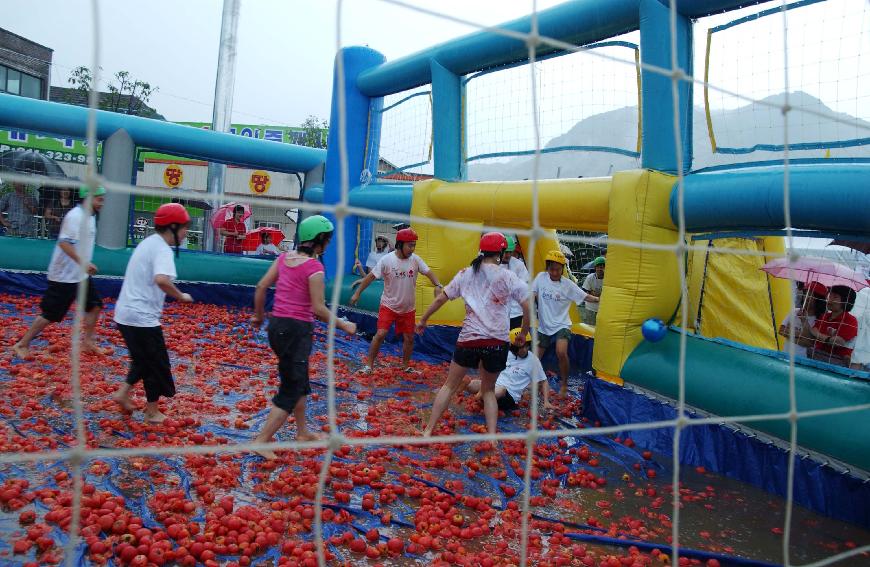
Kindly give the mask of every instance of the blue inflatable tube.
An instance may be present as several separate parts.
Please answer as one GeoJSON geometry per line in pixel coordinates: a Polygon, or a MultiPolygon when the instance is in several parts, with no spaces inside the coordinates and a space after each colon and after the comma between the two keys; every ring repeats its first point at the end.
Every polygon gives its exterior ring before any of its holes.
{"type": "MultiPolygon", "coordinates": [[[[326,150],[288,144],[277,144],[257,139],[107,111],[96,110],[97,139],[104,140],[123,128],[137,145],[158,151],[204,160],[282,172],[308,171],[326,161],[326,150]]],[[[0,93],[0,126],[81,138],[86,138],[89,109],[81,107],[0,93]]]]}
{"type": "MultiPolygon", "coordinates": [[[[783,165],[687,175],[684,181],[684,205],[687,232],[781,229],[785,226],[784,192],[785,170],[783,165]]],[[[870,198],[866,189],[870,184],[870,164],[847,164],[829,165],[807,164],[789,166],[789,176],[791,223],[793,228],[824,230],[845,234],[870,235],[870,198]]],[[[676,184],[670,200],[670,214],[674,223],[678,225],[677,202],[677,189],[676,184]]]]}

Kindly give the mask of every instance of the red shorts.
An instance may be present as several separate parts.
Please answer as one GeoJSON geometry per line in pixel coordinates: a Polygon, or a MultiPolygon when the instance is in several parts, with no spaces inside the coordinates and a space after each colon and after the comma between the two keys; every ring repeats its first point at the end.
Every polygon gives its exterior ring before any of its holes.
{"type": "Polygon", "coordinates": [[[415,327],[415,311],[399,314],[386,307],[381,304],[378,314],[377,329],[389,330],[393,323],[395,323],[395,334],[405,334],[414,333],[415,327]]]}

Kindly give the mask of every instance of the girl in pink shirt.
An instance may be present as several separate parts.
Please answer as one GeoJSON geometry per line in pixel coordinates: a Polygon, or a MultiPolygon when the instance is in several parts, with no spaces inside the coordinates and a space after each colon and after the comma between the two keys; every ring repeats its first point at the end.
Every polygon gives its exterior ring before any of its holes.
{"type": "Polygon", "coordinates": [[[466,268],[459,272],[429,307],[417,325],[417,332],[422,334],[429,318],[449,300],[463,297],[466,307],[466,315],[456,345],[446,381],[436,396],[429,422],[422,435],[426,437],[431,436],[437,422],[447,408],[450,400],[459,389],[469,369],[479,369],[480,389],[488,433],[495,433],[498,415],[498,404],[494,389],[497,377],[506,366],[509,343],[509,311],[511,298],[522,307],[522,326],[517,342],[524,345],[524,338],[529,329],[528,286],[513,273],[498,266],[507,244],[504,234],[493,232],[482,235],[480,242],[480,255],[466,268]]]}
{"type": "MultiPolygon", "coordinates": [[[[320,439],[318,435],[307,428],[305,414],[307,394],[311,393],[308,369],[313,337],[314,319],[329,321],[330,312],[325,303],[324,267],[317,258],[324,251],[332,236],[333,224],[323,216],[317,215],[307,218],[299,224],[299,244],[296,251],[280,255],[257,285],[254,300],[254,314],[250,322],[257,328],[264,322],[264,309],[267,290],[272,286],[276,287],[273,308],[268,327],[268,335],[270,346],[277,356],[280,385],[277,393],[272,399],[273,406],[261,431],[253,440],[259,443],[268,443],[274,441],[274,434],[283,426],[292,411],[296,421],[297,431],[296,440],[309,441],[320,439]]],[[[340,319],[336,326],[349,334],[356,333],[356,324],[340,319]]],[[[276,458],[275,452],[261,449],[258,454],[270,460],[276,458]]]]}

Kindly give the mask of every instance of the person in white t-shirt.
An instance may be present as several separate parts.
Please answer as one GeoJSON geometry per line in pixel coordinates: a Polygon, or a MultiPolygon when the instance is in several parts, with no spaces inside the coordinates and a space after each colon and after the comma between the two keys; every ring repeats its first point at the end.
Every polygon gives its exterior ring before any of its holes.
{"type": "Polygon", "coordinates": [[[272,242],[272,233],[268,232],[261,232],[261,243],[256,247],[255,255],[269,255],[276,256],[280,254],[280,250],[272,242]]]}
{"type": "MultiPolygon", "coordinates": [[[[494,390],[499,410],[509,412],[518,408],[526,388],[532,383],[541,385],[541,395],[545,408],[550,409],[549,396],[549,388],[546,375],[540,361],[531,351],[531,335],[526,332],[526,342],[521,347],[514,344],[521,335],[521,328],[515,328],[510,331],[509,338],[511,344],[507,358],[506,367],[497,377],[494,390]]],[[[480,397],[480,379],[470,380],[465,390],[480,397]]]]}
{"type": "Polygon", "coordinates": [[[131,361],[127,379],[113,398],[125,411],[132,412],[134,408],[130,395],[131,388],[141,380],[147,397],[143,416],[148,423],[160,423],[167,417],[160,412],[158,404],[160,397],[174,397],[175,386],[161,325],[161,319],[166,294],[183,303],[190,303],[194,300],[189,294],[181,292],[174,283],[176,276],[175,259],[170,245],[174,245],[176,257],[181,241],[186,237],[191,218],[182,205],[177,203],[170,203],[159,206],[154,217],[155,233],[144,240],[136,247],[127,266],[121,290],[115,308],[114,319],[128,349],[131,361]]]}
{"type": "Polygon", "coordinates": [[[583,322],[589,325],[595,326],[597,322],[597,316],[600,304],[600,301],[590,301],[590,297],[600,298],[603,288],[603,284],[606,260],[604,256],[598,256],[592,262],[594,272],[585,277],[583,282],[582,289],[589,295],[584,303],[582,313],[583,322]]]}
{"type": "MultiPolygon", "coordinates": [[[[785,317],[777,333],[788,340],[790,336],[790,326],[794,323],[794,339],[793,346],[796,357],[808,358],[807,348],[814,345],[815,340],[810,330],[818,318],[823,316],[827,310],[827,304],[826,299],[828,291],[827,287],[817,282],[810,282],[808,289],[803,282],[797,282],[796,287],[795,298],[796,308],[785,317]]],[[[785,353],[789,353],[789,345],[787,342],[783,349],[785,353]]]]}
{"type": "Polygon", "coordinates": [[[361,276],[367,275],[375,267],[379,260],[388,254],[392,251],[390,247],[388,238],[384,234],[379,234],[375,239],[375,244],[376,250],[369,253],[367,257],[364,265],[358,260],[356,260],[353,271],[361,276]]]}
{"type": "MultiPolygon", "coordinates": [[[[507,247],[501,259],[501,265],[506,269],[512,272],[523,282],[528,282],[529,278],[529,272],[524,262],[516,257],[517,241],[516,237],[512,235],[505,235],[507,243],[507,247]]],[[[519,303],[512,299],[509,306],[510,326],[511,329],[520,327],[522,320],[522,309],[519,303]]]]}
{"type": "Polygon", "coordinates": [[[378,315],[377,330],[369,348],[366,363],[359,372],[371,372],[380,348],[390,328],[395,324],[395,333],[403,335],[403,366],[406,372],[413,372],[410,364],[414,343],[415,317],[415,291],[418,274],[427,276],[435,288],[436,293],[443,288],[437,277],[423,260],[414,253],[419,236],[411,227],[398,231],[396,238],[396,250],[382,257],[366,277],[351,284],[357,288],[349,300],[350,305],[356,305],[363,291],[376,279],[383,278],[384,284],[378,315]]]}
{"type": "Polygon", "coordinates": [[[29,360],[31,342],[49,325],[63,320],[77,296],[79,283],[85,284],[85,312],[83,324],[84,334],[81,351],[102,354],[111,354],[111,349],[98,347],[95,338],[95,328],[102,306],[102,301],[94,286],[91,277],[98,272],[98,267],[91,262],[95,243],[96,225],[95,215],[102,208],[106,191],[102,186],[91,191],[87,185],[79,188],[79,196],[86,201],[71,209],[63,218],[56,245],[53,251],[47,274],[48,285],[40,303],[41,315],[37,316],[26,333],[12,348],[16,357],[29,360]],[[82,262],[86,267],[86,273],[81,273],[82,262]],[[80,233],[84,222],[86,227],[84,234],[80,233]],[[86,199],[90,193],[92,198],[86,199]]]}
{"type": "Polygon", "coordinates": [[[532,284],[532,293],[537,301],[538,311],[538,357],[542,359],[549,346],[555,345],[561,379],[560,394],[566,395],[570,363],[568,356],[568,344],[572,335],[569,311],[571,303],[579,305],[585,301],[597,302],[599,298],[589,295],[573,282],[563,276],[567,260],[561,250],[552,250],[546,254],[546,271],[538,274],[532,284]]]}
{"type": "Polygon", "coordinates": [[[423,432],[423,437],[431,436],[438,421],[448,406],[451,398],[461,387],[468,370],[477,368],[480,378],[480,389],[488,433],[496,433],[499,406],[493,389],[498,375],[506,366],[509,343],[509,303],[512,298],[520,303],[523,313],[521,332],[515,344],[525,344],[524,338],[529,328],[528,286],[510,271],[502,269],[499,264],[508,243],[502,233],[492,232],[482,235],[479,246],[480,255],[471,262],[471,266],[460,271],[440,293],[424,314],[417,325],[418,334],[424,333],[429,318],[448,301],[460,297],[464,300],[466,314],[454,351],[447,378],[434,399],[429,422],[423,432]]]}

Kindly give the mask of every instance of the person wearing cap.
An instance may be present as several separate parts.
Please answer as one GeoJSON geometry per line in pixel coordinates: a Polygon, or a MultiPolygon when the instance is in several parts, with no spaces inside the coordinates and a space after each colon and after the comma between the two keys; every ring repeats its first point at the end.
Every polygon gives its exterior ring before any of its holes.
{"type": "Polygon", "coordinates": [[[192,297],[178,289],[174,282],[177,276],[175,261],[181,243],[188,234],[190,217],[185,207],[177,202],[160,205],[154,216],[155,232],[137,245],[128,263],[121,290],[115,308],[114,320],[129,351],[130,365],[126,380],[113,397],[124,411],[131,412],[135,409],[130,394],[132,387],[142,381],[146,397],[144,417],[147,423],[159,423],[167,419],[157,405],[161,397],[172,398],[175,394],[175,386],[161,324],[161,320],[166,294],[182,303],[193,303],[192,297]]]}
{"type": "MultiPolygon", "coordinates": [[[[541,384],[541,395],[545,408],[550,409],[549,396],[549,389],[546,375],[540,361],[531,351],[531,335],[526,332],[526,342],[520,346],[516,344],[521,333],[521,328],[515,328],[510,331],[509,336],[510,345],[505,368],[498,376],[496,380],[494,390],[499,411],[509,412],[518,408],[524,392],[530,383],[541,384]]],[[[466,387],[466,391],[475,394],[480,398],[480,379],[470,380],[466,387]]]]}
{"type": "Polygon", "coordinates": [[[410,364],[414,343],[415,317],[415,294],[416,282],[419,274],[425,275],[435,287],[436,294],[443,288],[438,279],[422,258],[414,253],[418,237],[417,233],[410,227],[399,231],[396,236],[396,250],[381,257],[366,277],[351,284],[357,288],[349,300],[350,305],[355,305],[363,292],[375,279],[383,279],[384,285],[378,314],[377,329],[369,348],[366,363],[359,372],[367,373],[372,371],[377,355],[390,328],[395,324],[395,333],[403,335],[403,366],[406,372],[414,372],[410,364]]]}
{"type": "MultiPolygon", "coordinates": [[[[517,249],[517,240],[515,236],[511,235],[505,235],[507,243],[507,247],[501,259],[501,265],[516,275],[522,282],[528,282],[529,278],[529,273],[524,262],[515,256],[517,249]]],[[[518,328],[522,322],[522,309],[518,301],[511,299],[509,307],[510,323],[510,329],[518,328]]]]}
{"type": "MultiPolygon", "coordinates": [[[[790,335],[790,327],[794,324],[794,340],[791,344],[796,357],[808,357],[807,348],[813,346],[814,340],[810,330],[818,318],[823,316],[826,310],[827,287],[817,282],[810,282],[807,286],[802,282],[797,282],[796,287],[795,299],[796,307],[783,321],[778,331],[779,335],[788,339],[790,335]]],[[[786,344],[784,350],[788,354],[790,345],[786,344]]]]}
{"type": "Polygon", "coordinates": [[[91,191],[86,185],[79,188],[79,195],[83,200],[91,193],[91,197],[70,210],[64,217],[48,268],[47,278],[48,284],[40,304],[41,311],[25,334],[12,348],[15,355],[23,359],[29,359],[31,341],[52,323],[61,322],[76,299],[80,282],[86,286],[82,351],[107,355],[111,350],[98,347],[95,336],[95,328],[102,306],[102,300],[95,288],[91,277],[99,271],[91,261],[95,244],[96,224],[95,214],[102,208],[106,191],[102,186],[91,191]],[[85,220],[85,233],[80,231],[85,220]]]}
{"type": "MultiPolygon", "coordinates": [[[[270,443],[291,414],[295,417],[297,441],[311,441],[319,439],[319,435],[306,426],[306,400],[311,391],[309,379],[309,359],[313,345],[314,320],[329,321],[330,311],[325,302],[325,268],[317,258],[325,251],[332,237],[334,224],[322,215],[312,215],[299,224],[297,249],[280,255],[257,284],[254,299],[254,313],[251,319],[252,325],[258,328],[264,323],[267,290],[274,285],[275,291],[272,311],[267,330],[269,343],[278,360],[279,389],[271,400],[272,406],[263,427],[253,440],[257,443],[270,443]]],[[[356,324],[343,319],[337,319],[336,327],[351,335],[356,332],[356,324]]],[[[255,451],[268,460],[276,459],[275,452],[265,449],[255,451]]]]}
{"type": "Polygon", "coordinates": [[[497,231],[483,234],[479,243],[480,254],[471,262],[471,266],[460,271],[440,293],[421,318],[416,328],[419,334],[424,333],[429,318],[448,301],[461,297],[465,303],[465,317],[455,347],[447,378],[435,397],[429,421],[422,434],[426,437],[431,436],[438,421],[446,410],[453,395],[460,389],[469,370],[478,370],[480,380],[479,389],[483,403],[487,432],[493,435],[497,430],[498,404],[493,388],[499,373],[506,368],[509,345],[509,299],[515,299],[520,303],[524,317],[514,344],[523,345],[529,329],[529,309],[528,286],[510,271],[502,269],[499,264],[507,245],[505,236],[497,231]]]}
{"type": "Polygon", "coordinates": [[[6,212],[7,216],[0,215],[0,224],[7,229],[7,236],[35,237],[36,233],[36,219],[34,215],[38,214],[38,201],[29,193],[25,184],[16,182],[13,184],[13,191],[0,196],[0,213],[6,212]]]}
{"type": "Polygon", "coordinates": [[[220,234],[224,237],[224,245],[223,249],[224,253],[242,254],[242,246],[247,230],[243,218],[245,210],[243,205],[236,205],[233,212],[233,218],[226,221],[220,230],[220,234]]]}
{"type": "Polygon", "coordinates": [[[272,242],[272,232],[265,231],[260,234],[261,241],[255,251],[255,255],[261,256],[266,255],[277,256],[280,252],[279,248],[274,244],[272,242]]]}
{"type": "Polygon", "coordinates": [[[598,256],[592,262],[593,272],[586,276],[583,283],[582,288],[589,296],[583,305],[582,316],[584,323],[594,326],[596,325],[598,311],[600,304],[600,298],[603,287],[603,283],[606,261],[604,256],[598,256]],[[589,297],[596,297],[599,301],[589,301],[589,297]]]}
{"type": "Polygon", "coordinates": [[[546,271],[539,273],[532,284],[532,293],[537,301],[538,311],[538,357],[542,358],[550,346],[554,345],[558,361],[561,380],[560,395],[566,395],[570,363],[568,355],[568,344],[572,335],[571,330],[572,323],[569,314],[570,304],[575,302],[578,306],[585,301],[597,302],[598,298],[588,294],[572,281],[563,276],[567,260],[561,250],[552,250],[546,254],[546,271]]]}
{"type": "Polygon", "coordinates": [[[376,250],[368,254],[364,267],[363,267],[357,259],[354,267],[359,275],[364,276],[371,272],[380,259],[390,253],[389,245],[389,241],[386,235],[382,234],[378,234],[375,241],[376,250]]]}

